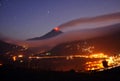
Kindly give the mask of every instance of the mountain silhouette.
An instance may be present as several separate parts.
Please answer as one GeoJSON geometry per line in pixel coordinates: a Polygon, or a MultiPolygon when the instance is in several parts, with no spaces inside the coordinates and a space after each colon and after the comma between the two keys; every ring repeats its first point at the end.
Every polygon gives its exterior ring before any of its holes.
{"type": "Polygon", "coordinates": [[[42,40],[54,37],[58,35],[63,33],[63,32],[59,30],[54,29],[52,30],[46,34],[40,37],[38,37],[27,39],[28,41],[33,40],[42,40]]]}
{"type": "Polygon", "coordinates": [[[4,40],[0,40],[0,54],[6,54],[4,53],[15,51],[20,51],[18,50],[23,49],[23,47],[15,45],[16,44],[12,44],[2,41],[4,40]]]}

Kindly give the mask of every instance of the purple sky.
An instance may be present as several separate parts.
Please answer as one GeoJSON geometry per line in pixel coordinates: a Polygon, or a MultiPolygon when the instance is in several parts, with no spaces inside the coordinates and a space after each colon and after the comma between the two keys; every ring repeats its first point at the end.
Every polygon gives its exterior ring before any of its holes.
{"type": "Polygon", "coordinates": [[[29,38],[38,37],[43,35],[54,28],[56,26],[58,26],[64,23],[72,20],[75,19],[86,17],[91,17],[106,14],[118,12],[120,12],[120,0],[0,0],[0,34],[10,37],[18,39],[25,39],[29,38]]]}

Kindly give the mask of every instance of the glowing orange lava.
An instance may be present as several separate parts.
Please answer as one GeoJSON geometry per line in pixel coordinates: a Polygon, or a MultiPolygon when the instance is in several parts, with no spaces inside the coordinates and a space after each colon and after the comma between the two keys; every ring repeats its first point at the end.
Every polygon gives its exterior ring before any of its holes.
{"type": "Polygon", "coordinates": [[[55,31],[59,31],[60,29],[57,27],[54,28],[55,31]]]}

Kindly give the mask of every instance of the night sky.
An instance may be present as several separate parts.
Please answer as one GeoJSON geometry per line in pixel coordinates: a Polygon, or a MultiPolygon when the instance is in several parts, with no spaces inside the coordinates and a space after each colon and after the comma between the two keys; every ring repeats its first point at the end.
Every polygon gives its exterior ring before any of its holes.
{"type": "Polygon", "coordinates": [[[38,37],[43,35],[51,30],[55,27],[60,25],[71,20],[86,17],[92,17],[100,15],[107,14],[111,13],[120,12],[120,0],[0,0],[0,36],[2,33],[2,35],[13,38],[17,39],[21,39],[23,40],[34,37],[38,37]]]}

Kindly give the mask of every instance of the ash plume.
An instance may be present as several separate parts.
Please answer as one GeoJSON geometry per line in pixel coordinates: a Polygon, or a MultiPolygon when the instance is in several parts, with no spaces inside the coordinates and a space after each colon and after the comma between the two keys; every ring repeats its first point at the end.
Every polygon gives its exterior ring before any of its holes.
{"type": "Polygon", "coordinates": [[[82,18],[73,20],[60,25],[59,24],[59,28],[64,30],[65,29],[70,29],[70,27],[72,31],[73,30],[76,28],[84,29],[85,28],[91,28],[101,26],[99,27],[104,26],[106,26],[112,24],[120,23],[120,12],[115,13],[109,14],[108,14],[100,16],[86,18],[82,18]]]}

